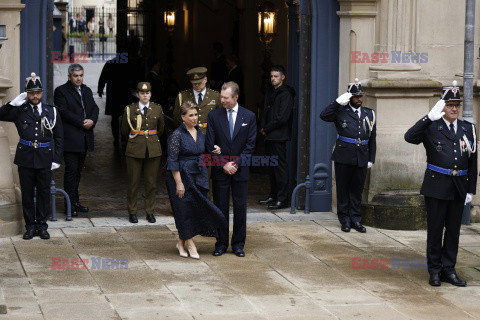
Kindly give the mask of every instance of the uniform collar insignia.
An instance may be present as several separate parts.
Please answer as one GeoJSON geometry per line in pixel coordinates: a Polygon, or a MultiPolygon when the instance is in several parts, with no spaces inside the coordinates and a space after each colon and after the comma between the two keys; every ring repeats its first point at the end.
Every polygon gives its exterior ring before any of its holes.
{"type": "Polygon", "coordinates": [[[441,124],[438,126],[438,130],[443,130],[443,124],[441,124]]]}

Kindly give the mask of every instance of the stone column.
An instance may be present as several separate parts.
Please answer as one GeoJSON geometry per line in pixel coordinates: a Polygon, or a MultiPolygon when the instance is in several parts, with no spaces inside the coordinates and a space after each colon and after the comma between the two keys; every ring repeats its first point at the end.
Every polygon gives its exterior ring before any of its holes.
{"type": "MultiPolygon", "coordinates": [[[[17,168],[13,163],[13,159],[18,141],[18,136],[14,125],[6,122],[0,122],[0,236],[8,236],[17,234],[21,232],[22,224],[22,215],[19,204],[21,200],[18,177],[17,168]]],[[[7,40],[0,49],[0,106],[13,99],[20,93],[20,11],[26,6],[19,1],[21,0],[0,0],[0,21],[7,26],[7,40]]]]}

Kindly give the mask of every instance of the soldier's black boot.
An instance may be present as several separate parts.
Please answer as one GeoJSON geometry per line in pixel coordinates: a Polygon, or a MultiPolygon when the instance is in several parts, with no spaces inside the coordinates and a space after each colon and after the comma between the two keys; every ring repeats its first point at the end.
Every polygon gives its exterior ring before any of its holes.
{"type": "Polygon", "coordinates": [[[136,215],[137,214],[130,214],[129,217],[129,221],[132,223],[138,223],[138,219],[136,215]]]}
{"type": "Polygon", "coordinates": [[[32,239],[35,235],[36,234],[36,230],[33,228],[29,229],[27,229],[23,236],[23,239],[28,240],[32,239]]]}

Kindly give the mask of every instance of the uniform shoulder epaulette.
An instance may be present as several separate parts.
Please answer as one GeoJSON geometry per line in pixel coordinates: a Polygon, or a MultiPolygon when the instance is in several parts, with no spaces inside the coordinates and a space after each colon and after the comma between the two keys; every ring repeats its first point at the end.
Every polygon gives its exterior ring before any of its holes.
{"type": "Polygon", "coordinates": [[[219,92],[210,88],[208,88],[206,89],[212,92],[219,93],[219,92]]]}
{"type": "Polygon", "coordinates": [[[476,125],[474,123],[463,119],[460,121],[462,121],[470,125],[476,125]]]}

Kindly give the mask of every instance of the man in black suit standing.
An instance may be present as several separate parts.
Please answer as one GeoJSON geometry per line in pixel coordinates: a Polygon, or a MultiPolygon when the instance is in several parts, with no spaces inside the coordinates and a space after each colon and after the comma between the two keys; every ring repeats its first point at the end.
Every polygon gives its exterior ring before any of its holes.
{"type": "Polygon", "coordinates": [[[87,151],[93,151],[94,147],[94,138],[93,129],[98,120],[99,109],[93,98],[92,90],[83,84],[84,74],[83,67],[79,64],[71,64],[68,69],[68,81],[55,89],[54,96],[55,105],[59,108],[61,116],[63,120],[65,145],[64,152],[65,169],[64,180],[64,188],[70,198],[72,205],[72,216],[76,216],[78,212],[88,212],[89,208],[80,204],[79,199],[78,188],[80,181],[81,172],[86,158],[87,151]]]}
{"type": "Polygon", "coordinates": [[[337,213],[341,226],[342,231],[349,232],[352,226],[358,232],[365,233],[366,229],[361,223],[361,200],[368,168],[372,166],[375,160],[376,150],[376,135],[375,114],[373,110],[362,106],[363,100],[363,93],[361,84],[356,78],[354,83],[349,83],[347,92],[340,96],[322,111],[320,118],[325,121],[334,123],[337,130],[338,136],[332,156],[335,166],[335,170],[337,197],[337,213]]]}
{"type": "Polygon", "coordinates": [[[429,284],[433,286],[441,286],[441,281],[450,283],[456,286],[466,286],[466,282],[459,279],[456,274],[455,267],[457,258],[461,221],[464,205],[471,202],[473,196],[476,192],[477,173],[476,128],[472,123],[458,119],[461,99],[459,89],[454,80],[453,87],[444,88],[441,100],[437,102],[433,109],[405,133],[405,140],[410,143],[415,144],[423,143],[426,150],[427,160],[427,165],[420,193],[424,195],[427,214],[427,265],[430,276],[429,284]]]}
{"type": "Polygon", "coordinates": [[[285,70],[282,66],[278,65],[271,68],[271,82],[272,86],[268,88],[265,95],[264,108],[262,112],[261,123],[261,132],[265,137],[265,145],[267,156],[278,158],[278,165],[269,167],[270,181],[270,193],[266,200],[259,200],[259,204],[268,205],[268,209],[272,210],[276,210],[288,207],[288,199],[290,195],[288,166],[287,162],[286,145],[291,136],[292,120],[292,113],[295,94],[295,90],[284,83],[285,79],[285,70]]]}
{"type": "Polygon", "coordinates": [[[63,144],[63,138],[62,121],[54,106],[42,104],[43,89],[40,78],[33,72],[30,77],[26,79],[25,91],[13,100],[0,108],[0,121],[7,121],[15,123],[20,139],[16,151],[14,162],[18,167],[19,178],[22,197],[22,205],[26,231],[22,239],[29,240],[38,234],[41,239],[49,239],[47,220],[50,209],[50,193],[51,171],[59,168],[62,160],[63,144]]]}
{"type": "MultiPolygon", "coordinates": [[[[215,150],[214,145],[218,145],[221,149],[221,155],[211,153],[213,164],[211,176],[212,180],[214,204],[222,211],[227,221],[229,221],[229,209],[230,189],[233,199],[233,209],[234,217],[231,243],[232,251],[239,257],[245,257],[244,248],[246,237],[246,218],[249,171],[248,161],[254,150],[257,131],[256,126],[256,119],[254,113],[238,105],[239,87],[235,82],[227,82],[222,86],[221,95],[221,100],[223,107],[213,110],[208,114],[206,140],[206,150],[215,150]]],[[[214,256],[219,256],[225,253],[229,245],[228,223],[225,228],[219,230],[219,234],[215,245],[214,256]]]]}

